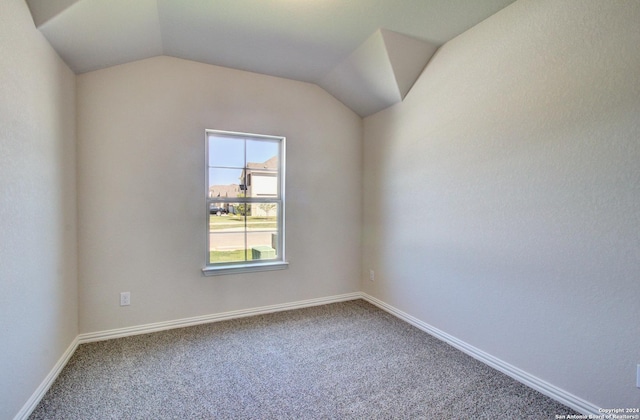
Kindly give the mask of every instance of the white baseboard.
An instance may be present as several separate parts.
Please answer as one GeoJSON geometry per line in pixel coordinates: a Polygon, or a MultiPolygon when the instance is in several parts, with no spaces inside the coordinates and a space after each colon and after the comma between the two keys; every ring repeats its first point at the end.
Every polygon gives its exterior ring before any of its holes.
{"type": "Polygon", "coordinates": [[[117,329],[81,334],[76,337],[45,379],[14,418],[14,420],[23,420],[28,418],[48,390],[80,344],[134,335],[143,334],[165,330],[245,317],[316,306],[352,300],[361,298],[361,292],[355,292],[346,294],[273,305],[188,318],[117,329]]]}
{"type": "Polygon", "coordinates": [[[355,292],[346,294],[254,308],[188,318],[110,330],[81,334],[75,338],[47,376],[13,420],[20,420],[27,419],[48,390],[80,344],[160,331],[251,316],[259,315],[328,304],[359,299],[363,299],[406,322],[437,338],[522,383],[563,404],[585,415],[601,415],[598,407],[501,360],[454,337],[374,297],[362,292],[355,292]]]}
{"type": "Polygon", "coordinates": [[[194,317],[122,328],[81,334],[78,337],[80,344],[154,332],[165,330],[233,319],[251,316],[315,306],[357,299],[361,298],[361,294],[357,292],[352,293],[327,297],[260,307],[194,317]]]}
{"type": "Polygon", "coordinates": [[[27,419],[36,407],[53,383],[67,363],[79,345],[78,337],[76,337],[56,363],[53,368],[38,387],[19,412],[15,415],[14,420],[20,420],[27,419]]]}
{"type": "Polygon", "coordinates": [[[603,414],[598,407],[576,396],[553,385],[526,372],[489,354],[436,328],[366,293],[361,293],[361,298],[369,302],[383,310],[435,337],[447,343],[472,357],[535,390],[565,405],[582,414],[598,416],[603,414]]]}

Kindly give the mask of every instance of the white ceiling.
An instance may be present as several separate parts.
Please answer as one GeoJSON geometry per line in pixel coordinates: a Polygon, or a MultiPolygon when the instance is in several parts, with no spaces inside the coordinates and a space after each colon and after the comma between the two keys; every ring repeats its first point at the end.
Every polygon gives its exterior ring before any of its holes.
{"type": "Polygon", "coordinates": [[[318,84],[363,116],[371,114],[403,98],[436,48],[514,1],[510,0],[27,0],[36,25],[74,72],[82,73],[158,55],[165,55],[318,84]]]}

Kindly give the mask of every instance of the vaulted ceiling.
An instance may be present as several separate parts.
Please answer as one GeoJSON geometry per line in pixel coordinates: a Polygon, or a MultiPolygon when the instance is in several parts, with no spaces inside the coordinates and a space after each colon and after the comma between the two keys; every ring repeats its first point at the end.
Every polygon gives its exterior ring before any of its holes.
{"type": "Polygon", "coordinates": [[[363,117],[369,115],[403,99],[428,61],[439,46],[510,4],[515,0],[27,0],[36,25],[72,70],[78,74],[159,55],[165,55],[318,84],[363,117]]]}

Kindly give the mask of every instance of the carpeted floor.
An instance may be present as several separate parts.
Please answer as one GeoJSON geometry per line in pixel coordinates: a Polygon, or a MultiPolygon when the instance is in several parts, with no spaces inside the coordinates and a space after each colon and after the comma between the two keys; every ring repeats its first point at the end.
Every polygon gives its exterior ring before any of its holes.
{"type": "Polygon", "coordinates": [[[521,384],[366,302],[354,301],[177,329],[81,345],[30,417],[34,419],[437,419],[554,419],[556,414],[577,414],[568,408],[521,384]]]}

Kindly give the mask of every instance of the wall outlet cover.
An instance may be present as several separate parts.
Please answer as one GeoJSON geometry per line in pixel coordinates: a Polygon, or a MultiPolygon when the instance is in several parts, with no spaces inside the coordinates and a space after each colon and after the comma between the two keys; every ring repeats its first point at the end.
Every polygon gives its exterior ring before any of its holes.
{"type": "Polygon", "coordinates": [[[130,292],[121,292],[120,295],[120,306],[126,306],[130,305],[130,292]]]}

